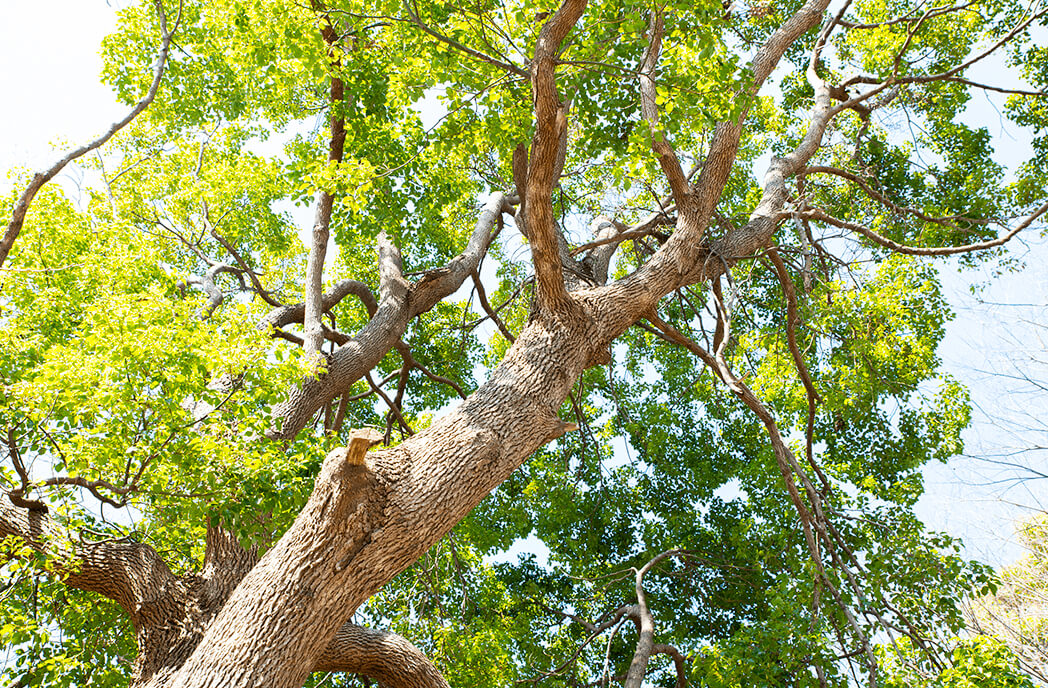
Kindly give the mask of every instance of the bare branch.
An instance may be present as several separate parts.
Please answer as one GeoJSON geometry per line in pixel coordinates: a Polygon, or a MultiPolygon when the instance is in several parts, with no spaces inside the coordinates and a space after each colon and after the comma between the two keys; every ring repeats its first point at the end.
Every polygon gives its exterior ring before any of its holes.
{"type": "Polygon", "coordinates": [[[686,556],[686,552],[677,549],[662,552],[654,557],[646,564],[635,572],[635,591],[637,598],[637,604],[634,610],[634,619],[638,628],[638,639],[635,651],[624,684],[624,688],[641,688],[649,660],[654,650],[654,621],[647,603],[647,598],[643,583],[645,575],[656,565],[667,558],[677,556],[686,556]]]}
{"type": "Polygon", "coordinates": [[[475,229],[465,250],[443,267],[426,273],[414,284],[407,283],[399,274],[397,259],[390,253],[396,249],[388,244],[381,250],[385,257],[380,257],[380,271],[390,276],[383,280],[378,306],[367,325],[329,356],[326,375],[306,379],[274,413],[274,426],[270,433],[271,438],[291,438],[306,425],[316,411],[347,390],[379,361],[402,337],[411,319],[427,311],[443,298],[453,293],[476,268],[495,235],[492,230],[503,213],[510,209],[505,194],[493,194],[482,208],[475,229]]]}
{"type": "Polygon", "coordinates": [[[820,221],[856,232],[876,243],[895,252],[907,255],[924,256],[938,256],[953,255],[984,250],[1003,245],[1027,228],[1048,210],[1048,201],[1032,212],[1026,219],[1009,231],[996,239],[959,246],[943,247],[912,247],[894,241],[863,225],[842,220],[829,215],[820,209],[811,209],[798,213],[797,216],[820,221]]]}
{"type": "MultiPolygon", "coordinates": [[[[369,316],[373,316],[378,308],[378,304],[369,287],[362,282],[356,280],[348,279],[339,282],[324,294],[322,300],[322,310],[326,314],[347,296],[353,295],[360,299],[367,311],[369,316]]],[[[304,304],[300,303],[289,305],[283,305],[270,311],[258,324],[258,328],[281,328],[290,324],[303,322],[304,312],[304,304]]]]}

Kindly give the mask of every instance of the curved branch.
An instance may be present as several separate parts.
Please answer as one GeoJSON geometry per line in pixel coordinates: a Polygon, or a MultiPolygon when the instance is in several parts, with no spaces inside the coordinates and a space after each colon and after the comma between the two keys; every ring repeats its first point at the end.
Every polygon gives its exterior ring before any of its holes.
{"type": "MultiPolygon", "coordinates": [[[[360,299],[367,311],[369,316],[373,316],[378,308],[378,303],[367,285],[357,280],[347,279],[341,281],[322,295],[322,311],[326,313],[343,300],[346,296],[353,295],[360,299]]],[[[281,328],[291,324],[303,322],[305,307],[303,303],[298,303],[278,307],[270,311],[258,324],[259,329],[270,327],[281,328]]]]}
{"type": "Polygon", "coordinates": [[[338,672],[361,674],[389,688],[448,688],[448,683],[428,658],[411,643],[397,634],[346,623],[340,629],[314,665],[314,671],[338,672]]]}
{"type": "MultiPolygon", "coordinates": [[[[322,305],[323,295],[323,273],[335,195],[323,188],[316,191],[316,208],[307,263],[304,296],[303,335],[303,349],[307,355],[318,355],[324,340],[322,317],[324,312],[322,305]]],[[[328,162],[336,165],[342,162],[346,135],[343,104],[344,96],[344,84],[339,75],[341,67],[341,48],[336,46],[339,37],[328,15],[324,13],[324,24],[321,28],[321,34],[328,51],[330,75],[328,104],[330,108],[329,123],[330,132],[328,148],[328,162]]],[[[316,0],[310,0],[314,14],[323,11],[323,5],[316,0]]]]}
{"type": "Polygon", "coordinates": [[[859,186],[866,195],[889,208],[893,211],[902,214],[908,214],[926,222],[943,225],[953,228],[957,228],[953,221],[962,220],[974,224],[989,224],[991,220],[970,219],[957,215],[945,217],[936,217],[930,216],[914,208],[906,206],[901,206],[894,202],[865,183],[859,175],[840,168],[825,166],[810,166],[800,172],[797,176],[805,176],[813,174],[828,174],[848,180],[859,186]]]}
{"type": "Polygon", "coordinates": [[[74,544],[46,512],[18,508],[0,499],[0,538],[14,535],[36,551],[54,558],[57,572],[70,587],[97,593],[114,600],[123,608],[137,628],[142,625],[144,617],[150,613],[150,600],[158,600],[158,591],[172,591],[176,589],[177,580],[158,553],[149,545],[125,539],[85,542],[74,544]]]}
{"type": "Polygon", "coordinates": [[[511,333],[506,325],[498,315],[497,311],[492,307],[489,301],[481,279],[477,271],[473,272],[472,277],[477,293],[480,305],[487,315],[495,324],[498,328],[501,334],[512,344],[515,340],[515,336],[511,333]]]}
{"type": "Polygon", "coordinates": [[[71,162],[105,144],[109,139],[143,112],[153,101],[158,91],[168,58],[171,42],[181,20],[181,1],[179,7],[179,15],[171,29],[167,28],[167,15],[160,0],[154,0],[162,33],[161,47],[155,62],[153,79],[147,92],[124,118],[112,124],[104,134],[87,144],[72,151],[44,172],[35,174],[30,183],[16,204],[4,235],[0,242],[0,267],[2,267],[22,228],[26,214],[37,192],[71,162]]]}
{"type": "Polygon", "coordinates": [[[1048,212],[1048,201],[1036,209],[1022,222],[1011,230],[996,239],[959,246],[945,247],[912,247],[894,241],[863,225],[842,220],[831,216],[819,209],[812,209],[797,214],[799,217],[816,220],[858,233],[883,247],[904,255],[925,256],[940,256],[953,255],[984,250],[1003,245],[1027,228],[1042,215],[1048,212]]]}
{"type": "Polygon", "coordinates": [[[224,294],[215,282],[215,278],[222,273],[231,273],[236,275],[241,284],[242,288],[247,288],[244,282],[242,270],[224,263],[218,263],[211,266],[203,276],[191,275],[186,279],[186,283],[200,287],[208,296],[208,304],[198,313],[201,319],[207,319],[224,302],[224,294]]]}

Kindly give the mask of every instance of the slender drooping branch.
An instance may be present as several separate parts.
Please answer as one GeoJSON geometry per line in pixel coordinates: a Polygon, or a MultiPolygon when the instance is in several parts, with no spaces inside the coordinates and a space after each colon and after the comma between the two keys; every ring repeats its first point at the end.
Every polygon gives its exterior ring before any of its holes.
{"type": "Polygon", "coordinates": [[[490,64],[505,70],[510,73],[522,77],[528,77],[528,72],[518,66],[471,48],[439,32],[421,19],[416,9],[412,7],[413,0],[403,0],[403,7],[408,16],[410,21],[426,33],[441,42],[473,58],[490,64]]]}
{"type": "Polygon", "coordinates": [[[800,217],[817,220],[855,232],[883,247],[904,255],[925,256],[943,256],[982,251],[1003,245],[1027,228],[1048,211],[1048,201],[1033,211],[1021,222],[1004,234],[995,239],[958,246],[936,247],[915,247],[902,244],[886,237],[863,225],[838,219],[819,209],[811,209],[795,214],[800,217]]]}
{"type": "Polygon", "coordinates": [[[182,17],[182,4],[180,0],[178,16],[169,29],[166,12],[160,0],[154,0],[161,32],[161,47],[154,64],[153,79],[145,95],[138,101],[124,118],[112,124],[104,134],[87,144],[70,152],[46,171],[35,174],[26,189],[16,203],[6,230],[0,242],[0,267],[2,267],[22,228],[25,217],[36,194],[44,185],[62,171],[69,163],[102,146],[114,135],[149,107],[157,93],[165,70],[172,41],[182,17]]]}

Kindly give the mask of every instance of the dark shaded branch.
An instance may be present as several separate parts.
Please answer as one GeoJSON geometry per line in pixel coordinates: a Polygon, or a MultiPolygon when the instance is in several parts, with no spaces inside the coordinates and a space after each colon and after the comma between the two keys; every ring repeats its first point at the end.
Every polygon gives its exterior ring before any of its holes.
{"type": "Polygon", "coordinates": [[[515,342],[515,337],[508,328],[492,307],[488,299],[481,279],[477,271],[474,271],[472,275],[473,281],[476,288],[479,302],[482,308],[487,315],[496,325],[503,336],[511,343],[515,342]]]}
{"type": "Polygon", "coordinates": [[[243,273],[251,282],[254,292],[267,303],[274,307],[282,307],[282,303],[273,297],[272,293],[266,290],[258,278],[257,274],[244,259],[239,251],[218,232],[215,226],[211,223],[206,200],[203,204],[205,222],[207,223],[210,235],[232,256],[243,273]]]}
{"type": "Polygon", "coordinates": [[[468,396],[459,384],[452,380],[434,373],[414,358],[408,346],[402,342],[399,342],[396,348],[406,364],[421,371],[432,380],[441,384],[444,384],[454,389],[459,396],[464,399],[468,396]]]}
{"type": "MultiPolygon", "coordinates": [[[[379,395],[396,418],[402,430],[408,435],[413,435],[414,432],[404,418],[398,404],[393,400],[375,383],[368,372],[363,376],[371,388],[373,392],[379,395]]],[[[397,372],[393,376],[401,376],[402,372],[397,372]]]]}
{"type": "Polygon", "coordinates": [[[788,345],[798,374],[805,388],[808,407],[805,450],[807,462],[819,477],[824,489],[829,491],[829,482],[814,459],[813,452],[814,418],[816,405],[821,399],[813,384],[811,377],[796,339],[796,327],[802,323],[797,310],[796,292],[785,265],[775,248],[770,248],[767,253],[787,300],[787,311],[786,326],[788,345]]]}
{"type": "Polygon", "coordinates": [[[943,217],[936,217],[930,216],[912,207],[898,205],[871,187],[855,173],[839,168],[824,166],[810,166],[800,172],[797,176],[806,176],[812,174],[828,174],[840,177],[848,180],[860,187],[866,195],[897,213],[911,215],[924,221],[956,228],[955,220],[961,220],[974,224],[988,224],[991,220],[979,219],[971,219],[958,215],[943,217]]]}
{"type": "Polygon", "coordinates": [[[781,474],[789,496],[800,518],[807,546],[822,583],[830,592],[862,647],[870,670],[871,686],[876,685],[877,662],[868,638],[859,625],[851,606],[844,600],[835,584],[825,572],[816,536],[827,546],[838,568],[861,600],[863,596],[849,568],[837,555],[834,540],[827,531],[828,521],[822,512],[821,499],[782,437],[774,417],[747,385],[736,377],[720,354],[713,355],[653,314],[647,318],[672,340],[694,354],[708,366],[724,383],[764,424],[781,474]],[[804,501],[794,479],[794,474],[800,478],[811,505],[811,510],[804,501]]]}
{"type": "Polygon", "coordinates": [[[666,655],[670,657],[674,664],[676,675],[676,679],[675,688],[688,688],[686,663],[687,659],[675,646],[664,644],[655,644],[652,648],[652,655],[661,654],[666,655]]]}
{"type": "Polygon", "coordinates": [[[35,174],[30,183],[17,202],[4,235],[0,242],[0,267],[2,267],[22,228],[25,217],[36,194],[43,186],[65,168],[69,163],[102,146],[114,135],[132,121],[152,103],[158,91],[165,69],[172,40],[181,20],[182,4],[179,4],[179,14],[169,31],[167,17],[161,0],[153,0],[161,30],[161,47],[155,62],[153,79],[147,92],[124,118],[115,123],[101,136],[87,144],[69,153],[46,171],[35,174]]]}

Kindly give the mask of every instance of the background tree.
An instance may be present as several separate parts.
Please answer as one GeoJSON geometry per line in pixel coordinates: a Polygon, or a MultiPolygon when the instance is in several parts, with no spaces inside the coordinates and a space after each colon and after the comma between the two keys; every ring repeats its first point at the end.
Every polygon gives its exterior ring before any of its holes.
{"type": "Polygon", "coordinates": [[[994,594],[972,603],[970,626],[980,632],[995,635],[1003,639],[1018,658],[1023,670],[1042,683],[1048,681],[1048,627],[1045,616],[1048,611],[1048,577],[1046,573],[1046,545],[1048,541],[1044,514],[1026,520],[1018,529],[1021,541],[1028,552],[1023,558],[1002,570],[1000,586],[994,594]]]}
{"type": "Polygon", "coordinates": [[[80,208],[46,183],[73,155],[5,200],[0,415],[7,455],[0,533],[8,536],[3,636],[14,653],[5,670],[16,682],[146,686],[294,686],[359,674],[392,686],[477,682],[846,685],[917,663],[942,674],[958,656],[941,643],[961,627],[960,597],[993,588],[989,569],[960,559],[955,541],[925,532],[913,513],[923,463],[957,454],[968,413],[965,390],[938,372],[937,346],[949,315],[930,256],[995,253],[1048,212],[1044,136],[1012,177],[995,160],[987,129],[964,123],[963,108],[975,92],[1006,92],[1008,118],[1043,131],[1048,57],[1032,36],[1044,26],[1044,7],[995,0],[934,7],[889,2],[760,4],[587,2],[450,6],[410,2],[182,2],[129,7],[104,47],[107,79],[133,108],[94,148],[99,185],[80,208]],[[988,60],[1009,60],[1024,83],[980,83],[973,72],[988,60]],[[303,248],[290,204],[312,204],[313,223],[303,248]],[[546,558],[506,556],[522,541],[546,558]]]}

